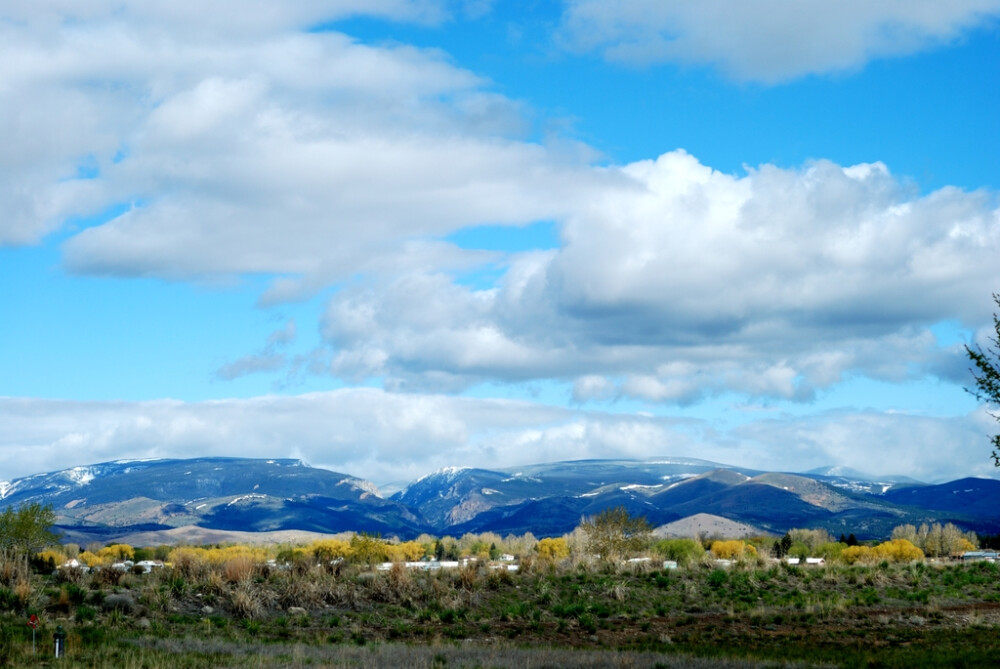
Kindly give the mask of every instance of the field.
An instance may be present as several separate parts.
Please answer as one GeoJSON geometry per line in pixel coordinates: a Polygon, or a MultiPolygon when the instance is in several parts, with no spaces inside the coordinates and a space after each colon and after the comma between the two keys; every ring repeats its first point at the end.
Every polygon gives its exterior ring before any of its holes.
{"type": "Polygon", "coordinates": [[[173,667],[547,667],[716,667],[805,666],[882,667],[994,667],[1000,652],[1000,571],[994,563],[937,564],[920,561],[903,565],[798,567],[754,561],[722,570],[704,562],[687,569],[663,570],[643,566],[614,568],[591,562],[526,561],[520,573],[474,566],[434,572],[411,572],[398,565],[383,573],[358,566],[301,564],[285,569],[232,560],[223,565],[190,564],[138,574],[68,572],[0,588],[0,666],[173,667]],[[52,635],[58,624],[66,631],[66,658],[52,659],[52,635]],[[38,614],[37,649],[33,655],[27,615],[38,614]]]}

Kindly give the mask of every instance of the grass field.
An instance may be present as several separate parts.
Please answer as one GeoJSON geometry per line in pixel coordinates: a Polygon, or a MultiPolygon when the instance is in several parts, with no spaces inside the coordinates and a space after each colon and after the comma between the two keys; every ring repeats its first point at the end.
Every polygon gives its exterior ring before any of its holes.
{"type": "Polygon", "coordinates": [[[1000,654],[1000,571],[995,564],[836,566],[805,568],[752,563],[723,570],[705,564],[681,570],[616,569],[588,563],[560,566],[536,562],[520,574],[474,567],[438,572],[411,572],[400,568],[374,573],[358,567],[246,568],[164,569],[151,574],[34,576],[32,583],[0,588],[0,662],[1,666],[160,667],[590,667],[745,667],[768,666],[912,667],[995,667],[1000,654]],[[58,624],[68,633],[66,658],[52,659],[52,634],[58,624]],[[26,621],[31,612],[40,618],[35,655],[26,621]]]}

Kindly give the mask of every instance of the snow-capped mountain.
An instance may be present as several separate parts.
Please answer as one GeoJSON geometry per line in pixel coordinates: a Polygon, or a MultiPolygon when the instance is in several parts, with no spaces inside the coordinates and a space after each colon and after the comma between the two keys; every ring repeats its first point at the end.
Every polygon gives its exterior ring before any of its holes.
{"type": "Polygon", "coordinates": [[[231,458],[200,458],[187,460],[116,461],[66,469],[0,483],[0,507],[37,501],[54,506],[60,527],[72,540],[108,540],[140,531],[185,527],[253,531],[298,529],[322,532],[364,531],[410,539],[422,533],[459,535],[466,532],[525,533],[548,536],[570,532],[583,518],[615,506],[624,506],[632,515],[643,515],[654,525],[663,525],[704,513],[779,534],[793,527],[823,527],[835,534],[853,533],[860,538],[886,536],[896,524],[948,521],[981,532],[1000,532],[1000,480],[966,479],[936,486],[885,477],[878,481],[857,472],[826,468],[805,474],[767,472],[686,458],[656,458],[645,460],[590,460],[536,464],[497,470],[449,466],[415,480],[386,500],[372,483],[347,474],[312,467],[298,460],[262,460],[231,458]]]}
{"type": "Polygon", "coordinates": [[[201,458],[184,460],[117,461],[20,478],[0,487],[4,492],[0,506],[36,502],[53,505],[60,526],[72,534],[120,534],[193,525],[216,529],[255,531],[293,529],[333,532],[351,530],[389,533],[422,531],[427,526],[402,505],[382,499],[373,483],[352,476],[312,467],[298,460],[282,459],[201,458]]]}

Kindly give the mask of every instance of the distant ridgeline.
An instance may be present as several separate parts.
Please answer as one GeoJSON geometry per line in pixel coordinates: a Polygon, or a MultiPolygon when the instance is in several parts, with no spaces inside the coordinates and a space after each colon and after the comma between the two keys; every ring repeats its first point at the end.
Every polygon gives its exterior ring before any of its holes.
{"type": "Polygon", "coordinates": [[[1000,480],[968,478],[934,486],[902,478],[875,480],[857,473],[819,470],[803,474],[764,472],[693,459],[591,460],[538,464],[503,470],[448,468],[422,477],[386,499],[370,481],[285,459],[200,458],[184,460],[117,461],[40,474],[0,483],[0,508],[30,502],[51,504],[57,515],[57,528],[68,541],[110,541],[143,532],[153,533],[192,527],[206,530],[259,532],[289,530],[329,533],[352,531],[411,538],[422,533],[460,535],[471,531],[556,536],[572,531],[585,518],[612,507],[625,507],[630,514],[645,516],[652,526],[709,536],[734,530],[780,535],[792,528],[824,528],[834,535],[852,534],[861,539],[886,537],[901,524],[952,523],[965,530],[994,534],[1000,532],[1000,480]]]}

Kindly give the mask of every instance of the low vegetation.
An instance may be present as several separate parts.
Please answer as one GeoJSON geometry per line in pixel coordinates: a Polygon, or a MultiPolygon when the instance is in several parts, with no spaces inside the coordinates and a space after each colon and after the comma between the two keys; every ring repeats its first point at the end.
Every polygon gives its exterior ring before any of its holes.
{"type": "Polygon", "coordinates": [[[841,666],[850,667],[994,666],[1000,649],[1000,569],[992,562],[927,561],[920,548],[902,536],[873,546],[848,546],[811,530],[749,541],[714,538],[652,540],[639,525],[645,544],[624,547],[614,560],[588,551],[592,538],[584,532],[548,539],[471,535],[398,542],[365,535],[333,537],[302,546],[204,546],[200,547],[54,546],[36,554],[27,573],[20,558],[0,565],[0,666],[52,666],[52,637],[58,626],[66,632],[66,656],[59,666],[116,667],[222,667],[351,666],[498,667],[588,666],[655,667],[841,666]],[[825,564],[793,565],[773,554],[791,554],[798,543],[830,551],[825,564]],[[429,558],[462,560],[455,568],[422,569],[405,566],[429,558]],[[95,569],[50,567],[87,556],[95,569]],[[148,572],[121,560],[165,560],[148,572]],[[38,616],[34,653],[29,616],[38,616]]]}

